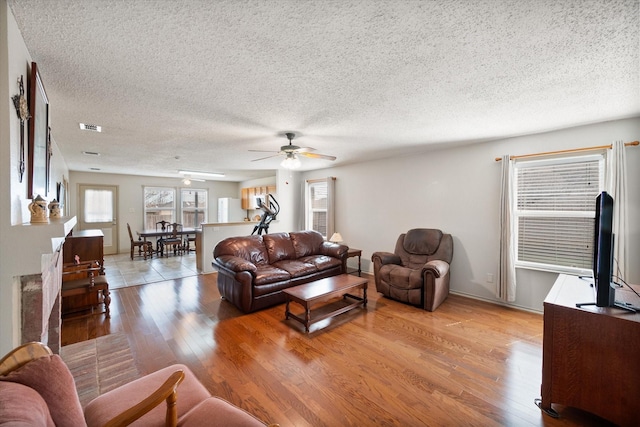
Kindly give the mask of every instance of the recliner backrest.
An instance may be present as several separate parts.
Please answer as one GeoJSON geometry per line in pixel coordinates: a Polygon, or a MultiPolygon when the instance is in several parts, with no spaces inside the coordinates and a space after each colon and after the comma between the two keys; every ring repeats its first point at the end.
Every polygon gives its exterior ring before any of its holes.
{"type": "Polygon", "coordinates": [[[395,254],[401,258],[403,266],[415,269],[420,268],[426,263],[432,260],[442,260],[451,263],[453,252],[453,244],[451,235],[442,233],[442,231],[437,229],[412,229],[405,233],[401,234],[397,241],[395,249],[395,254]]]}

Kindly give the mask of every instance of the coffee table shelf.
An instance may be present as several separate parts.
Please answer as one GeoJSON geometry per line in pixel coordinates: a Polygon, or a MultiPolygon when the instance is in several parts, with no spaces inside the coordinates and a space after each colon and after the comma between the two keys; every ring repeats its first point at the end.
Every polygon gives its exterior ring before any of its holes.
{"type": "Polygon", "coordinates": [[[347,274],[343,274],[337,276],[329,277],[305,284],[283,290],[286,300],[285,319],[293,318],[305,326],[305,332],[309,332],[310,325],[319,321],[339,315],[359,306],[366,307],[367,301],[367,292],[368,280],[366,279],[347,274]],[[340,307],[329,312],[323,312],[319,310],[312,313],[311,308],[314,303],[320,302],[336,296],[341,296],[346,300],[352,300],[353,302],[345,306],[340,307]],[[304,318],[295,314],[290,311],[290,304],[292,301],[301,305],[304,309],[304,318]],[[350,293],[348,292],[362,288],[362,297],[350,293]]]}

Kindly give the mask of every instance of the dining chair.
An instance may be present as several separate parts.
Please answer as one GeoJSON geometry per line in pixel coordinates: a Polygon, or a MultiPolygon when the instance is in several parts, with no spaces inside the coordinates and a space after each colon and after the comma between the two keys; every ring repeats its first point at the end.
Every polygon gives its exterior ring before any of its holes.
{"type": "MultiPolygon", "coordinates": [[[[165,232],[167,231],[167,227],[170,223],[169,221],[164,220],[156,222],[156,232],[165,232]]],[[[160,237],[157,237],[156,242],[157,247],[156,248],[158,253],[161,255],[163,254],[164,238],[165,237],[161,235],[160,237]]]]}
{"type": "Polygon", "coordinates": [[[131,229],[129,223],[127,223],[128,234],[129,234],[131,245],[130,254],[131,260],[133,260],[136,247],[138,251],[138,256],[143,256],[146,261],[147,256],[152,257],[153,251],[153,246],[152,242],[144,240],[138,237],[138,240],[134,240],[131,229]]]}
{"type": "Polygon", "coordinates": [[[181,254],[183,250],[183,246],[182,237],[179,233],[182,231],[182,224],[175,223],[171,223],[166,226],[166,230],[168,234],[162,238],[162,253],[168,256],[170,247],[171,248],[172,246],[174,254],[181,254]]]}

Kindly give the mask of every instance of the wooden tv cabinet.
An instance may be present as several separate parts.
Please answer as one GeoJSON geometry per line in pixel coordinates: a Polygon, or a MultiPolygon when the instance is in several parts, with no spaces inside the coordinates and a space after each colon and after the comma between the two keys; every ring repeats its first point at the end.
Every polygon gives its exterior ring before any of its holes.
{"type": "MultiPolygon", "coordinates": [[[[560,274],[544,302],[544,324],[541,408],[546,411],[551,410],[551,404],[556,403],[582,409],[622,426],[636,426],[640,425],[640,326],[640,312],[633,314],[620,309],[591,306],[576,307],[576,303],[596,301],[589,279],[560,274]]],[[[616,300],[629,303],[640,308],[640,298],[626,288],[616,290],[616,300]]],[[[634,285],[634,289],[640,293],[640,286],[634,285]]]]}

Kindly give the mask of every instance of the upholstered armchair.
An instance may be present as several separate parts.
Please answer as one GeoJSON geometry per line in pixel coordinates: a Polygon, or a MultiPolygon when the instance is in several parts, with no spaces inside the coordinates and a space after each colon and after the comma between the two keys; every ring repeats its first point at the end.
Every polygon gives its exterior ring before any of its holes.
{"type": "Polygon", "coordinates": [[[445,234],[439,229],[413,229],[400,235],[396,244],[394,253],[386,252],[375,252],[372,256],[376,289],[386,297],[421,307],[429,311],[433,311],[447,298],[449,291],[449,268],[453,254],[453,241],[450,234],[445,234]]]}

